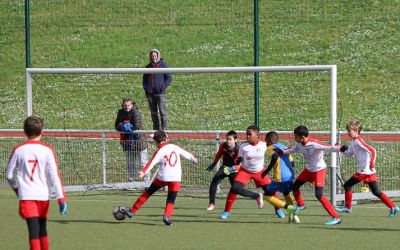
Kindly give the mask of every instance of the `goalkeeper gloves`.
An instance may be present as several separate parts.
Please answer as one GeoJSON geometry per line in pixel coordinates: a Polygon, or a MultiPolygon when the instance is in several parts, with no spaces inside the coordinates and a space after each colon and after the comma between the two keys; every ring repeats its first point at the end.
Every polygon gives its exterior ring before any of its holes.
{"type": "Polygon", "coordinates": [[[224,174],[229,175],[232,173],[236,173],[238,172],[234,166],[230,167],[224,167],[224,174]]]}
{"type": "Polygon", "coordinates": [[[217,164],[213,163],[209,165],[206,170],[209,171],[211,171],[216,165],[217,164]]]}
{"type": "Polygon", "coordinates": [[[68,207],[66,202],[63,202],[59,203],[59,211],[61,216],[65,216],[67,213],[68,207]]]}
{"type": "Polygon", "coordinates": [[[340,152],[346,152],[344,151],[348,150],[348,146],[346,145],[342,145],[340,148],[340,152]]]}
{"type": "Polygon", "coordinates": [[[124,123],[120,125],[120,130],[124,132],[133,132],[133,125],[130,123],[124,123]]]}

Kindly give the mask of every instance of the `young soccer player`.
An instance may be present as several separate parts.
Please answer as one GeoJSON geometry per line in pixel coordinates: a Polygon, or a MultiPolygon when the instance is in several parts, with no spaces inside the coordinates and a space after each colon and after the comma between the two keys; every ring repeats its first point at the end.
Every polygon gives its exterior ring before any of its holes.
{"type": "Polygon", "coordinates": [[[347,156],[354,156],[356,161],[357,167],[356,173],[348,180],[344,183],[345,195],[345,206],[337,207],[336,210],[340,212],[351,213],[352,211],[352,186],[362,181],[362,182],[367,183],[373,194],[377,197],[390,209],[389,216],[393,219],[399,212],[399,207],[384,193],[378,188],[377,181],[378,180],[375,167],[376,151],[372,146],[366,143],[360,135],[362,128],[362,123],[357,120],[352,120],[347,123],[346,128],[348,135],[352,140],[349,146],[350,147],[344,146],[340,150],[347,156]]]}
{"type": "Polygon", "coordinates": [[[195,163],[198,162],[197,158],[187,151],[174,144],[168,142],[166,132],[159,130],[154,133],[153,139],[158,148],[150,160],[140,172],[140,178],[146,175],[157,163],[159,167],[156,178],[152,183],[137,199],[130,210],[125,211],[128,217],[132,218],[136,213],[145,203],[151,195],[161,188],[168,186],[168,192],[165,210],[163,217],[163,221],[166,225],[170,225],[173,223],[170,219],[173,213],[175,200],[180,189],[182,169],[181,168],[181,156],[195,163]]]}
{"type": "Polygon", "coordinates": [[[234,131],[229,131],[226,135],[226,140],[224,143],[220,144],[219,149],[217,153],[213,162],[208,166],[207,170],[211,171],[215,166],[222,156],[222,165],[215,174],[211,182],[209,190],[209,204],[207,208],[208,211],[211,211],[215,209],[215,200],[217,188],[219,184],[224,178],[228,177],[231,186],[237,173],[227,174],[223,170],[228,171],[224,168],[234,167],[239,148],[237,142],[237,133],[234,131]]]}
{"type": "Polygon", "coordinates": [[[261,175],[264,169],[264,157],[267,145],[259,140],[259,128],[254,125],[248,127],[246,131],[247,141],[241,144],[239,148],[238,159],[238,165],[226,168],[226,173],[238,173],[234,181],[226,199],[225,210],[220,214],[220,218],[225,220],[230,216],[230,212],[233,205],[237,198],[237,194],[256,200],[259,208],[263,208],[263,194],[251,191],[244,188],[247,183],[251,180],[253,180],[257,187],[261,187],[265,192],[267,185],[271,183],[269,176],[267,175],[263,177],[261,175]]]}
{"type": "Polygon", "coordinates": [[[43,121],[40,117],[30,116],[24,120],[24,131],[27,137],[27,140],[14,148],[7,165],[6,176],[10,186],[16,193],[19,199],[19,215],[26,220],[28,228],[30,249],[37,250],[49,248],[49,243],[46,226],[49,207],[50,191],[50,187],[54,185],[56,197],[58,199],[60,215],[64,216],[67,212],[67,205],[56,157],[54,150],[50,145],[41,142],[41,138],[43,127],[43,121]],[[16,171],[16,180],[14,175],[16,171]]]}
{"type": "Polygon", "coordinates": [[[297,178],[294,183],[292,188],[295,199],[296,199],[297,205],[295,209],[295,214],[298,214],[300,211],[305,209],[305,205],[300,192],[300,187],[307,182],[314,183],[316,197],[321,203],[331,217],[331,219],[324,225],[331,225],[340,224],[342,220],[328,199],[323,196],[327,166],[323,158],[324,156],[324,151],[339,152],[340,150],[339,146],[334,146],[326,145],[310,137],[308,128],[302,125],[294,128],[294,135],[296,143],[294,147],[289,149],[278,150],[279,155],[285,155],[292,154],[299,151],[303,155],[305,162],[305,168],[297,178]]]}
{"type": "Polygon", "coordinates": [[[293,207],[294,202],[292,197],[290,193],[292,191],[292,187],[295,174],[293,169],[294,165],[293,159],[291,155],[284,155],[280,156],[274,151],[279,150],[288,149],[285,145],[279,142],[279,137],[278,133],[274,131],[271,131],[266,134],[265,139],[267,147],[267,153],[271,158],[270,162],[268,166],[263,172],[261,176],[264,177],[268,175],[271,170],[273,170],[273,177],[272,182],[268,185],[264,194],[267,201],[273,206],[286,209],[289,215],[289,223],[294,220],[293,207]],[[283,193],[286,202],[281,201],[281,200],[274,196],[278,191],[283,193]]]}

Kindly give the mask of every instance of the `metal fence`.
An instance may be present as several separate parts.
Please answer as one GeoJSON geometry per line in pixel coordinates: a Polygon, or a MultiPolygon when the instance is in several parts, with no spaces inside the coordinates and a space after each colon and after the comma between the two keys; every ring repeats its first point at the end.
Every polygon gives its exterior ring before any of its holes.
{"type": "MultiPolygon", "coordinates": [[[[119,133],[114,131],[101,131],[45,130],[43,141],[52,145],[56,152],[66,191],[79,191],[95,189],[128,189],[135,188],[140,189],[148,184],[138,179],[133,182],[129,181],[125,157],[119,142],[119,133]]],[[[213,173],[209,173],[206,168],[213,160],[219,145],[224,139],[225,131],[169,131],[169,137],[171,142],[181,146],[191,152],[200,160],[196,166],[186,160],[182,161],[183,169],[182,182],[183,192],[207,192],[213,173]]],[[[362,137],[377,150],[377,158],[376,165],[379,178],[379,187],[391,196],[400,196],[400,161],[397,155],[400,149],[400,133],[365,133],[362,137]]],[[[0,130],[0,183],[5,184],[5,168],[13,147],[25,140],[22,130],[0,130]]],[[[345,180],[351,177],[355,172],[355,163],[353,158],[340,157],[338,161],[340,165],[340,172],[345,180]]],[[[291,132],[281,132],[281,141],[290,147],[294,142],[291,132]]],[[[297,174],[303,169],[304,163],[300,154],[294,154],[297,174]]],[[[146,137],[149,142],[149,158],[153,154],[156,148],[152,142],[151,131],[146,131],[146,137]]],[[[329,132],[318,132],[311,135],[322,141],[329,142],[329,132]]],[[[355,199],[371,198],[373,194],[367,193],[354,194],[355,199]]],[[[336,181],[339,185],[335,189],[338,195],[338,200],[342,200],[340,182],[336,181]]],[[[230,188],[227,180],[222,182],[220,188],[225,189],[230,188]]],[[[245,140],[245,132],[239,132],[239,142],[245,140]]],[[[363,184],[357,184],[354,188],[355,193],[359,191],[363,184]]],[[[310,184],[304,186],[304,190],[313,190],[310,184]]],[[[348,143],[346,135],[342,135],[344,144],[348,143]]],[[[329,154],[325,154],[326,161],[329,165],[329,154]]],[[[326,189],[330,190],[328,175],[326,189]]],[[[249,188],[254,188],[252,182],[249,188]]],[[[262,132],[262,137],[266,133],[262,132]]]]}

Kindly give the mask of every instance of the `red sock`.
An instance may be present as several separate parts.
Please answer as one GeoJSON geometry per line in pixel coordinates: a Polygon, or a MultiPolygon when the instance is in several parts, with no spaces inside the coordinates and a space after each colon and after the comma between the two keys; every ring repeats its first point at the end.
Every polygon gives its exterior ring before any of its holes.
{"type": "Polygon", "coordinates": [[[351,209],[352,207],[352,191],[345,191],[345,207],[351,209]]]}
{"type": "Polygon", "coordinates": [[[381,200],[387,207],[392,208],[396,206],[388,196],[384,193],[382,193],[379,197],[381,200]]]}
{"type": "MultiPolygon", "coordinates": [[[[279,197],[278,193],[276,193],[273,195],[274,197],[279,199],[279,197]]],[[[278,210],[282,208],[278,207],[275,206],[275,208],[274,206],[276,212],[278,210]]]]}
{"type": "Polygon", "coordinates": [[[301,194],[299,190],[295,191],[294,190],[293,194],[298,205],[300,206],[304,206],[305,203],[304,202],[302,198],[301,194]]]}
{"type": "Polygon", "coordinates": [[[327,198],[323,197],[321,197],[319,201],[320,201],[324,208],[329,214],[332,217],[338,218],[340,217],[335,210],[327,198]]]}
{"type": "Polygon", "coordinates": [[[39,238],[35,238],[37,239],[31,239],[29,240],[30,246],[30,250],[41,250],[41,243],[39,238]]]}
{"type": "Polygon", "coordinates": [[[41,250],[48,250],[49,248],[49,241],[48,236],[46,236],[38,238],[40,239],[41,250]]]}
{"type": "Polygon", "coordinates": [[[227,198],[226,202],[225,209],[226,212],[230,212],[233,205],[237,197],[237,194],[235,194],[231,192],[229,192],[227,198]]]}
{"type": "Polygon", "coordinates": [[[131,212],[136,213],[137,209],[138,211],[148,199],[150,196],[147,192],[143,192],[141,196],[138,197],[131,210],[131,212]]]}
{"type": "Polygon", "coordinates": [[[170,202],[166,203],[165,211],[164,212],[164,216],[171,217],[173,213],[174,209],[174,204],[172,203],[168,203],[170,202]]]}

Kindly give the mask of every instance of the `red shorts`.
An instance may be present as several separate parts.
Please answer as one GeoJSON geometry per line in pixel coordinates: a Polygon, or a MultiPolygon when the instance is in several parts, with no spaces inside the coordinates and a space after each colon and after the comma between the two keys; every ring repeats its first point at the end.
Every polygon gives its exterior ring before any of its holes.
{"type": "Polygon", "coordinates": [[[178,192],[180,191],[181,183],[179,182],[174,181],[168,182],[159,180],[156,178],[153,182],[154,185],[161,187],[168,186],[168,191],[174,192],[178,192]]]}
{"type": "Polygon", "coordinates": [[[306,169],[305,168],[297,178],[297,180],[301,181],[302,182],[307,182],[314,183],[314,186],[317,187],[324,187],[325,183],[325,179],[327,168],[314,172],[312,172],[306,169]]]}
{"type": "Polygon", "coordinates": [[[34,217],[47,218],[48,216],[49,205],[49,201],[25,200],[20,200],[19,205],[19,213],[21,217],[25,219],[34,217]]]}
{"type": "Polygon", "coordinates": [[[376,174],[371,174],[367,175],[367,174],[356,173],[351,177],[361,182],[362,181],[364,183],[372,182],[376,182],[378,179],[376,174]]]}
{"type": "Polygon", "coordinates": [[[264,170],[264,168],[260,171],[256,173],[252,173],[240,168],[235,178],[235,181],[239,182],[245,185],[247,185],[250,180],[252,179],[257,187],[265,186],[270,184],[271,182],[269,175],[267,175],[263,178],[261,175],[264,170]]]}

